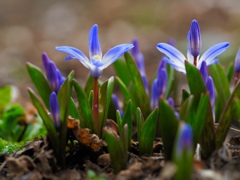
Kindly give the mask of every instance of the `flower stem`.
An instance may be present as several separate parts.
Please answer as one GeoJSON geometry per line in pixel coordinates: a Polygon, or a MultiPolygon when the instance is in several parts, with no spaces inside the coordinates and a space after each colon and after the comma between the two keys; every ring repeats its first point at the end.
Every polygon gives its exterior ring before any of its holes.
{"type": "Polygon", "coordinates": [[[236,86],[239,80],[239,72],[236,72],[235,70],[234,77],[234,86],[236,86]]]}
{"type": "Polygon", "coordinates": [[[193,61],[195,68],[197,65],[197,56],[194,56],[194,63],[193,61]]]}
{"type": "Polygon", "coordinates": [[[98,128],[99,124],[98,121],[99,109],[98,92],[98,78],[94,78],[94,90],[93,94],[94,92],[93,102],[92,109],[93,115],[95,126],[96,135],[97,134],[99,134],[99,126],[98,128]]]}

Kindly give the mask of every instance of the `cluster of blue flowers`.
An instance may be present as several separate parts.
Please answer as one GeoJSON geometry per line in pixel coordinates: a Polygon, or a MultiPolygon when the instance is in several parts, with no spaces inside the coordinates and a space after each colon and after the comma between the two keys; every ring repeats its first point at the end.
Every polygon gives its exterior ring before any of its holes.
{"type": "MultiPolygon", "coordinates": [[[[214,59],[226,50],[229,46],[228,42],[219,43],[211,47],[199,57],[202,45],[200,28],[197,21],[193,19],[187,37],[188,42],[187,49],[187,58],[178,50],[174,46],[173,44],[161,43],[157,44],[157,49],[165,55],[159,65],[156,78],[153,83],[151,94],[151,108],[153,109],[158,106],[159,98],[164,97],[167,85],[168,77],[166,67],[166,63],[173,67],[176,70],[186,74],[185,65],[185,61],[188,61],[200,70],[210,96],[211,105],[213,110],[215,99],[215,91],[213,79],[208,74],[207,66],[217,63],[219,59],[214,59]]],[[[144,57],[140,50],[137,39],[133,40],[132,44],[121,44],[116,46],[111,49],[103,56],[98,36],[98,26],[94,24],[89,33],[89,58],[81,51],[75,47],[65,46],[57,46],[55,50],[68,54],[65,60],[75,59],[81,62],[84,66],[90,70],[90,75],[97,80],[102,74],[104,69],[116,61],[121,56],[128,51],[131,50],[131,54],[135,61],[141,75],[146,92],[149,94],[144,62],[144,57]]],[[[53,91],[50,98],[50,107],[53,120],[56,127],[59,127],[59,111],[57,99],[57,93],[64,79],[55,65],[47,56],[46,54],[43,54],[43,62],[49,84],[53,91]]],[[[182,129],[184,133],[182,137],[185,138],[189,138],[188,134],[191,134],[191,128],[184,125],[182,129]]],[[[240,52],[236,59],[235,70],[240,73],[240,52]]],[[[114,94],[113,99],[117,108],[121,113],[122,116],[124,114],[119,105],[118,99],[114,94]]],[[[168,102],[174,109],[174,103],[172,98],[169,98],[168,102]]],[[[188,147],[188,140],[180,140],[184,144],[188,147]]]]}

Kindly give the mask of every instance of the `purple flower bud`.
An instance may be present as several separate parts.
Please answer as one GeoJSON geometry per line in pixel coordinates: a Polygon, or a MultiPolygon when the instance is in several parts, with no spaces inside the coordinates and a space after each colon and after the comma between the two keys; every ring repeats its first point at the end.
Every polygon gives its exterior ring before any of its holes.
{"type": "Polygon", "coordinates": [[[235,61],[234,69],[236,72],[240,72],[240,49],[239,49],[236,56],[235,61]]]}
{"type": "Polygon", "coordinates": [[[46,52],[42,53],[42,61],[45,72],[48,72],[49,62],[51,61],[46,53],[44,53],[46,52]]]}
{"type": "Polygon", "coordinates": [[[165,94],[167,83],[167,74],[166,69],[160,69],[158,73],[158,79],[157,77],[158,81],[159,91],[159,96],[164,96],[165,94]]]}
{"type": "Polygon", "coordinates": [[[59,128],[60,124],[60,113],[58,101],[57,96],[55,92],[52,92],[50,96],[50,114],[51,112],[52,119],[56,128],[59,128]]]}
{"type": "Polygon", "coordinates": [[[150,101],[151,105],[151,108],[154,109],[158,106],[159,98],[159,92],[158,81],[159,80],[155,79],[152,86],[151,103],[150,101]]]}
{"type": "Polygon", "coordinates": [[[65,77],[62,76],[59,70],[56,66],[54,62],[50,60],[47,54],[45,53],[43,53],[42,56],[42,61],[44,69],[46,73],[49,84],[52,90],[56,92],[57,93],[60,87],[65,80],[65,77]]]}
{"type": "Polygon", "coordinates": [[[120,113],[121,117],[123,117],[123,111],[120,106],[119,103],[118,96],[117,98],[116,94],[112,94],[112,98],[115,106],[116,108],[120,113]]]}
{"type": "Polygon", "coordinates": [[[208,74],[208,70],[207,65],[205,61],[203,61],[201,65],[200,70],[202,76],[205,84],[207,84],[208,74]]]}
{"type": "Polygon", "coordinates": [[[207,89],[209,93],[211,106],[213,109],[215,102],[215,98],[216,100],[215,95],[215,88],[213,80],[211,76],[208,76],[207,83],[207,89]]]}
{"type": "Polygon", "coordinates": [[[133,39],[133,41],[132,42],[134,46],[131,51],[132,56],[136,63],[142,78],[145,89],[148,94],[148,86],[147,81],[146,74],[145,70],[144,57],[140,50],[139,45],[139,43],[137,39],[133,39]]]}
{"type": "Polygon", "coordinates": [[[59,89],[60,85],[60,83],[59,74],[57,69],[54,63],[52,62],[50,62],[49,65],[47,75],[50,86],[53,91],[57,93],[59,89]]]}
{"type": "Polygon", "coordinates": [[[169,59],[165,56],[163,56],[160,62],[158,68],[158,72],[159,70],[160,69],[164,69],[162,68],[166,69],[166,63],[164,59],[168,59],[167,60],[169,59]]]}
{"type": "Polygon", "coordinates": [[[187,154],[191,155],[193,150],[193,142],[192,137],[193,137],[192,133],[192,129],[190,125],[186,123],[182,122],[179,127],[177,139],[176,146],[176,154],[175,154],[178,159],[182,157],[184,150],[187,154]]]}
{"type": "Polygon", "coordinates": [[[195,20],[193,20],[191,24],[189,35],[189,50],[192,55],[192,56],[196,57],[199,56],[201,48],[201,37],[200,28],[197,21],[195,20]]]}

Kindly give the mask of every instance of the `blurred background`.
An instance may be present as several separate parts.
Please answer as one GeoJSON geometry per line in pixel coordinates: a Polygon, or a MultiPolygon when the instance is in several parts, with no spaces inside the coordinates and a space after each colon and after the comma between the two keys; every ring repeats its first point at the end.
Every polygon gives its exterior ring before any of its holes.
{"type": "MultiPolygon", "coordinates": [[[[99,37],[103,52],[104,54],[109,48],[122,43],[131,43],[133,38],[138,38],[140,43],[140,47],[145,57],[146,70],[150,85],[162,55],[156,48],[156,44],[160,42],[166,42],[171,38],[175,38],[177,47],[183,53],[187,52],[187,45],[186,38],[192,19],[198,20],[201,29],[203,45],[202,52],[216,43],[226,41],[230,42],[230,48],[219,57],[221,64],[226,65],[234,61],[238,49],[240,44],[240,1],[236,0],[197,0],[193,1],[189,0],[140,0],[136,1],[118,0],[71,0],[67,1],[57,0],[0,0],[0,86],[11,84],[18,86],[23,97],[28,96],[26,90],[26,86],[32,86],[24,64],[28,61],[42,68],[41,59],[42,52],[46,52],[53,61],[57,64],[63,75],[67,75],[73,68],[76,73],[75,77],[83,84],[86,79],[89,71],[76,61],[64,62],[65,54],[56,51],[54,46],[65,45],[73,46],[81,49],[84,53],[88,54],[88,33],[93,24],[99,24],[99,37]]],[[[112,67],[104,71],[102,79],[110,77],[114,73],[112,67]]]]}

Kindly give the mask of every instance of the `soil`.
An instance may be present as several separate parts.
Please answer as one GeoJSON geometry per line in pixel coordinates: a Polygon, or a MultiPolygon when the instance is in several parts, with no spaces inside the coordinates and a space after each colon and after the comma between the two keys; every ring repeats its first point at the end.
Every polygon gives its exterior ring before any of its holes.
{"type": "MultiPolygon", "coordinates": [[[[42,138],[40,139],[36,139],[25,144],[24,147],[9,155],[3,154],[0,158],[1,162],[0,171],[0,179],[11,179],[18,180],[27,179],[31,180],[44,179],[54,180],[63,179],[73,180],[84,179],[89,179],[89,173],[95,172],[96,174],[95,178],[124,180],[141,179],[149,180],[160,179],[173,179],[176,168],[172,162],[164,162],[164,156],[162,142],[160,138],[155,139],[153,154],[152,156],[138,156],[138,143],[132,141],[131,152],[127,153],[129,157],[126,169],[123,170],[117,174],[114,174],[111,165],[110,157],[107,151],[107,147],[104,145],[97,151],[87,145],[80,143],[73,143],[66,149],[71,149],[66,156],[66,168],[60,168],[57,163],[53,153],[46,138],[42,138]]],[[[239,169],[240,167],[240,135],[235,135],[227,140],[225,145],[219,150],[213,153],[207,161],[203,161],[195,157],[194,164],[194,170],[192,175],[192,179],[239,179],[240,175],[239,169]]]]}

